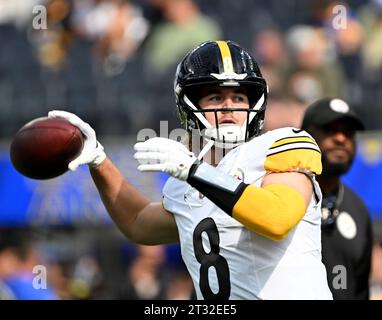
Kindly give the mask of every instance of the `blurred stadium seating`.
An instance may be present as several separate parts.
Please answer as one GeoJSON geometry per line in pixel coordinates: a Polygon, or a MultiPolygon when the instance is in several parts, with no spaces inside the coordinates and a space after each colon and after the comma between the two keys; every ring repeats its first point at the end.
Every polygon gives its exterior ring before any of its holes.
{"type": "MultiPolygon", "coordinates": [[[[65,107],[92,121],[100,135],[121,134],[135,134],[141,126],[156,127],[159,119],[171,118],[173,127],[176,125],[173,97],[171,90],[174,68],[160,76],[150,72],[145,64],[144,53],[144,43],[126,63],[119,74],[110,78],[100,71],[100,62],[94,54],[94,46],[97,39],[80,35],[67,26],[68,32],[72,32],[70,44],[68,46],[64,66],[58,70],[53,71],[39,62],[40,41],[29,27],[18,27],[12,22],[0,24],[0,37],[2,45],[0,51],[0,137],[8,138],[27,120],[43,115],[54,106],[65,107]],[[142,109],[147,111],[140,121],[131,120],[137,117],[136,110],[142,109]]],[[[275,28],[286,31],[295,25],[308,24],[319,27],[323,22],[319,21],[312,10],[323,6],[320,1],[282,1],[223,1],[216,2],[198,1],[202,11],[217,21],[221,27],[225,38],[234,40],[251,49],[255,38],[259,31],[269,28],[275,28]]],[[[381,129],[382,124],[379,120],[382,111],[381,100],[382,85],[381,76],[382,70],[372,79],[363,70],[351,81],[358,91],[355,103],[370,130],[381,129]]],[[[352,6],[355,15],[361,7],[362,1],[348,1],[352,6]]],[[[336,63],[344,64],[339,58],[336,63]]]]}

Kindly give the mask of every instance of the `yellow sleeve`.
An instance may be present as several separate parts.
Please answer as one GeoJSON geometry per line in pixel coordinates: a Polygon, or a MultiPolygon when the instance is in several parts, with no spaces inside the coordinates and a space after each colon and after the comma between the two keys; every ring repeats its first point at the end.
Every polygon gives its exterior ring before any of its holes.
{"type": "MultiPolygon", "coordinates": [[[[305,214],[307,209],[307,205],[303,197],[298,191],[291,187],[283,184],[274,184],[264,187],[258,187],[251,185],[247,186],[233,207],[232,216],[248,228],[253,231],[273,240],[281,240],[286,237],[290,230],[297,225],[305,214]]],[[[295,130],[291,128],[287,128],[276,131],[279,137],[274,140],[267,152],[264,167],[267,172],[285,172],[296,171],[306,173],[321,174],[322,170],[321,157],[320,149],[314,139],[307,132],[300,130],[295,130]]]]}
{"type": "Polygon", "coordinates": [[[314,173],[318,175],[322,173],[321,154],[320,150],[314,139],[307,134],[305,135],[298,135],[289,137],[285,137],[274,142],[268,150],[264,164],[264,168],[269,172],[277,172],[300,171],[306,172],[306,171],[314,173]]]}
{"type": "Polygon", "coordinates": [[[283,184],[272,184],[262,188],[251,185],[247,186],[233,208],[232,217],[239,221],[250,230],[273,240],[280,240],[284,239],[291,229],[296,226],[305,214],[307,208],[306,203],[303,197],[298,191],[293,188],[283,184]]]}

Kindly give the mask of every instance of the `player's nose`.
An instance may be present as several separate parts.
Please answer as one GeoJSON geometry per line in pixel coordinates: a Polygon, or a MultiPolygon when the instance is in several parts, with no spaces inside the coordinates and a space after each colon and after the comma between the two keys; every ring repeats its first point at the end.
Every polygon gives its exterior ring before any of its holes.
{"type": "Polygon", "coordinates": [[[336,141],[340,143],[341,143],[345,142],[348,138],[347,134],[344,132],[340,130],[336,130],[338,131],[334,132],[333,136],[336,141]]]}
{"type": "Polygon", "coordinates": [[[223,102],[223,106],[222,107],[226,109],[233,108],[234,106],[234,104],[232,98],[225,98],[223,102]]]}

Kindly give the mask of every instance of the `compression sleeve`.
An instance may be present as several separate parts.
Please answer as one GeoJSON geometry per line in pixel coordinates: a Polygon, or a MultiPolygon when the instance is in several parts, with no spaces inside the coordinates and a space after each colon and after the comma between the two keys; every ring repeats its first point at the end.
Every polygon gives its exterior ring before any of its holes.
{"type": "Polygon", "coordinates": [[[307,208],[306,203],[302,195],[296,190],[289,186],[281,184],[272,184],[262,188],[248,185],[236,203],[232,211],[232,216],[248,228],[253,231],[274,240],[283,240],[289,232],[303,217],[307,208]]]}

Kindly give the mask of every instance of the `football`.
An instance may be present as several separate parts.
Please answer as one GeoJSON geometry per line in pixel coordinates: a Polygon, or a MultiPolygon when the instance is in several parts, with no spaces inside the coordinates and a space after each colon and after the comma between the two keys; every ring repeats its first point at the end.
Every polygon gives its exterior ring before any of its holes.
{"type": "Polygon", "coordinates": [[[16,134],[11,144],[10,151],[10,156],[12,164],[18,172],[27,177],[34,179],[50,179],[61,175],[67,171],[69,162],[76,158],[80,153],[83,147],[84,138],[80,130],[63,118],[52,118],[44,117],[33,120],[22,127],[16,134]]]}

